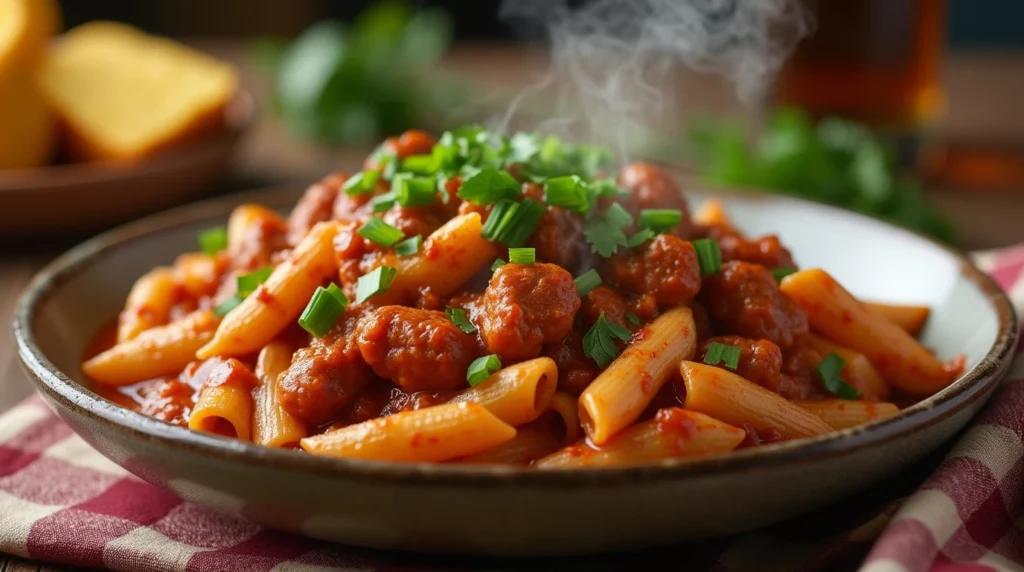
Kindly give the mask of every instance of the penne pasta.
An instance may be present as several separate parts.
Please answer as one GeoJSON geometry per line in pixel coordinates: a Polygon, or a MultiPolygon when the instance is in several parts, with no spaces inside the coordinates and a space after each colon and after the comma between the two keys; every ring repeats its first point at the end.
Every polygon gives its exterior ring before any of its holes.
{"type": "Polygon", "coordinates": [[[833,352],[844,360],[844,366],[840,374],[842,378],[861,391],[864,399],[872,401],[884,401],[889,398],[890,390],[889,385],[865,355],[810,333],[807,339],[808,344],[825,356],[833,352]]]}
{"type": "Polygon", "coordinates": [[[658,392],[681,360],[692,358],[696,343],[696,329],[690,308],[680,307],[666,312],[637,332],[625,350],[584,390],[579,399],[579,415],[582,426],[588,437],[596,444],[602,445],[616,433],[634,422],[658,392]]]}
{"type": "Polygon", "coordinates": [[[616,467],[640,464],[675,458],[697,457],[730,452],[738,447],[747,436],[743,430],[700,413],[676,408],[661,409],[654,419],[633,426],[614,436],[604,445],[593,447],[583,441],[538,460],[534,466],[540,469],[567,469],[591,467],[616,467]]]}
{"type": "Polygon", "coordinates": [[[481,405],[471,402],[443,404],[375,419],[302,439],[300,443],[302,449],[310,453],[337,457],[410,462],[439,462],[467,456],[490,449],[515,437],[517,429],[505,423],[481,405]]]}
{"type": "Polygon", "coordinates": [[[775,431],[782,440],[789,440],[820,435],[831,432],[832,428],[821,419],[773,392],[723,369],[689,361],[683,361],[680,368],[686,388],[685,409],[702,413],[736,426],[748,426],[759,432],[775,431]]]}
{"type": "Polygon", "coordinates": [[[276,233],[283,233],[287,228],[287,222],[280,214],[263,206],[254,204],[244,204],[235,208],[230,215],[227,226],[227,253],[237,266],[244,268],[263,265],[269,262],[269,238],[276,233]]]}
{"type": "Polygon", "coordinates": [[[512,365],[496,372],[483,382],[460,392],[449,402],[474,402],[483,406],[500,419],[511,426],[518,426],[537,419],[548,407],[556,390],[558,376],[556,364],[550,358],[542,357],[512,365]]]}
{"type": "Polygon", "coordinates": [[[132,340],[141,333],[156,326],[165,325],[168,321],[171,309],[175,302],[177,288],[171,268],[158,267],[145,274],[135,282],[127,298],[125,307],[119,315],[117,337],[117,343],[132,340]]]}
{"type": "Polygon", "coordinates": [[[186,253],[179,256],[174,263],[174,276],[175,280],[189,298],[196,299],[215,294],[220,284],[221,279],[226,268],[226,258],[212,256],[202,253],[186,253]]]}
{"type": "Polygon", "coordinates": [[[270,343],[261,350],[257,360],[256,373],[259,384],[255,397],[255,407],[253,419],[253,442],[270,447],[296,447],[300,440],[308,435],[307,428],[304,422],[286,410],[280,402],[278,391],[279,380],[282,373],[288,369],[292,356],[292,348],[286,343],[276,341],[270,343]]]}
{"type": "Polygon", "coordinates": [[[86,361],[82,366],[83,372],[97,382],[109,385],[126,385],[163,376],[175,375],[194,359],[196,351],[212,338],[219,321],[210,310],[202,310],[191,314],[176,322],[146,330],[133,339],[116,345],[86,361]]]}
{"type": "Polygon", "coordinates": [[[578,412],[578,398],[563,392],[556,392],[550,402],[549,409],[561,422],[561,427],[564,427],[564,434],[563,441],[565,444],[574,443],[579,439],[581,430],[578,412]]]}
{"type": "Polygon", "coordinates": [[[823,420],[834,429],[843,429],[855,426],[894,415],[899,412],[899,408],[891,403],[877,403],[866,401],[860,401],[837,399],[825,399],[823,400],[805,400],[795,401],[796,404],[817,416],[823,420]]]}
{"type": "Polygon", "coordinates": [[[212,368],[200,391],[195,405],[189,418],[188,425],[189,429],[250,441],[252,432],[252,421],[254,405],[252,390],[256,383],[254,375],[240,361],[233,359],[222,360],[218,360],[212,368]]]}
{"type": "Polygon", "coordinates": [[[214,356],[239,356],[258,351],[299,316],[317,287],[338,272],[332,242],[338,231],[338,222],[324,222],[316,225],[285,261],[278,265],[264,283],[224,317],[212,340],[196,352],[196,358],[205,359],[214,356]]]}
{"type": "Polygon", "coordinates": [[[719,199],[712,198],[704,201],[698,209],[694,213],[692,218],[694,223],[705,226],[713,226],[733,230],[734,226],[728,215],[724,205],[719,199]]]}
{"type": "Polygon", "coordinates": [[[875,312],[882,315],[891,322],[895,324],[912,336],[917,336],[923,328],[930,314],[930,308],[926,306],[904,305],[900,305],[872,302],[864,303],[875,312]]]}
{"type": "Polygon", "coordinates": [[[797,272],[784,278],[779,288],[805,310],[812,328],[826,338],[864,354],[884,377],[901,390],[911,395],[929,395],[949,385],[957,372],[949,370],[934,356],[905,331],[867,306],[860,303],[822,269],[810,269],[797,272]]]}
{"type": "Polygon", "coordinates": [[[420,252],[415,255],[397,259],[397,273],[388,291],[373,297],[374,305],[389,305],[415,299],[425,287],[438,297],[446,297],[452,294],[483,268],[491,264],[498,255],[496,246],[481,236],[482,222],[478,213],[468,213],[453,218],[433,233],[426,239],[420,252]]]}
{"type": "Polygon", "coordinates": [[[456,462],[470,464],[511,464],[524,465],[550,454],[562,447],[563,443],[552,435],[551,430],[531,425],[517,429],[516,435],[513,439],[482,452],[460,459],[456,462]]]}

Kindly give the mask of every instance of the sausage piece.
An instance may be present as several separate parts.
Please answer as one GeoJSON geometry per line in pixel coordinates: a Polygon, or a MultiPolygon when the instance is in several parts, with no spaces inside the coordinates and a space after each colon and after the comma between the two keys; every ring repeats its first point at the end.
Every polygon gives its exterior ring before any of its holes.
{"type": "Polygon", "coordinates": [[[697,294],[701,287],[701,276],[697,254],[692,244],[675,236],[661,234],[646,243],[643,247],[619,253],[606,261],[605,274],[609,281],[627,290],[640,294],[652,294],[659,304],[676,306],[686,304],[697,294]]]}
{"type": "Polygon", "coordinates": [[[363,358],[377,375],[389,379],[408,393],[419,391],[457,389],[466,385],[466,372],[475,355],[473,338],[459,329],[443,312],[398,306],[383,306],[364,316],[358,326],[358,346],[363,358]]]}
{"type": "MultiPolygon", "coordinates": [[[[743,378],[774,391],[777,389],[783,360],[781,351],[777,345],[767,340],[757,340],[736,336],[719,336],[704,340],[699,346],[696,353],[696,361],[703,361],[711,344],[718,343],[740,348],[740,356],[737,368],[734,371],[743,378]]],[[[725,364],[716,364],[721,368],[725,364]]]]}
{"type": "Polygon", "coordinates": [[[781,243],[776,235],[768,235],[755,239],[747,239],[737,232],[732,230],[719,227],[710,227],[708,237],[717,241],[719,245],[723,262],[737,260],[759,264],[768,268],[795,268],[795,263],[790,252],[781,243]]]}
{"type": "Polygon", "coordinates": [[[740,261],[723,263],[720,273],[705,280],[708,299],[708,309],[711,315],[726,332],[753,339],[766,339],[776,344],[785,352],[797,338],[808,333],[809,329],[806,313],[781,291],[773,275],[763,266],[740,261]]]}
{"type": "Polygon", "coordinates": [[[290,367],[282,374],[278,390],[282,405],[294,415],[312,424],[322,424],[338,418],[353,399],[373,377],[362,356],[351,332],[354,328],[355,319],[350,317],[344,327],[335,329],[324,338],[314,338],[309,346],[299,349],[294,355],[290,367]]]}
{"type": "Polygon", "coordinates": [[[679,209],[682,215],[680,224],[670,230],[670,234],[685,239],[691,239],[693,230],[688,205],[677,180],[654,164],[643,162],[636,162],[623,167],[619,173],[618,182],[630,192],[633,200],[627,202],[636,215],[641,209],[679,209]]]}
{"type": "Polygon", "coordinates": [[[480,326],[482,338],[489,351],[498,355],[505,364],[538,357],[545,342],[559,342],[571,331],[574,317],[581,304],[572,275],[560,267],[546,262],[530,265],[506,264],[495,271],[484,294],[482,319],[480,326]]]}

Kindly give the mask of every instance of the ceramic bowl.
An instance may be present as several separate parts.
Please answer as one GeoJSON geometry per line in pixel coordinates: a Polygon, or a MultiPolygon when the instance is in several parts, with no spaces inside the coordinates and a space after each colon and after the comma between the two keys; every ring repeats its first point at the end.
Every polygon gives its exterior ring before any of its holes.
{"type": "Polygon", "coordinates": [[[65,164],[13,171],[0,171],[0,237],[22,238],[91,233],[198,198],[203,191],[225,171],[241,139],[256,117],[255,99],[248,92],[240,91],[224,112],[224,128],[182,146],[159,153],[138,162],[122,164],[99,162],[65,164]]]}
{"type": "Polygon", "coordinates": [[[875,300],[929,304],[934,310],[922,339],[944,357],[966,352],[967,372],[950,387],[886,420],[812,439],[783,443],[695,461],[672,461],[632,468],[547,472],[516,468],[383,463],[318,457],[295,451],[270,449],[188,430],[142,416],[103,400],[85,386],[78,366],[87,340],[117,313],[134,279],[152,266],[171,262],[178,253],[194,249],[195,231],[223,222],[234,204],[252,200],[285,210],[296,201],[296,192],[266,192],[190,205],[119,228],[78,246],[42,271],[31,283],[17,307],[14,329],[20,357],[41,394],[68,424],[97,450],[142,478],[194,502],[240,515],[267,526],[349,544],[414,551],[498,555],[578,554],[646,546],[750,530],[829,503],[895,473],[952,437],[983,407],[1011,359],[1016,340],[1014,309],[998,287],[964,257],[921,237],[865,217],[798,200],[764,195],[722,195],[737,225],[751,234],[778,232],[803,267],[824,266],[857,295],[875,300]]]}

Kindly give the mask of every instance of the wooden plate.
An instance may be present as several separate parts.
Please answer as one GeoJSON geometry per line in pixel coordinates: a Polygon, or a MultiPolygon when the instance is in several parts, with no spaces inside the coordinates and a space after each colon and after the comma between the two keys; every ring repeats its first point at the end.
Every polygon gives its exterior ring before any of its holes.
{"type": "Polygon", "coordinates": [[[225,129],[181,148],[169,150],[137,163],[127,164],[89,163],[58,165],[34,169],[0,172],[0,236],[25,238],[93,232],[194,199],[225,170],[237,145],[256,114],[255,99],[247,92],[241,90],[225,111],[225,129]]]}

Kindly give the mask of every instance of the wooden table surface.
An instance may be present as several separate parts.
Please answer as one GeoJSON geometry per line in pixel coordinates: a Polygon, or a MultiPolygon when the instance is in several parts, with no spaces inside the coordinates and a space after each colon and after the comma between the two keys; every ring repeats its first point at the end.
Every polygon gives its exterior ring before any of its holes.
{"type": "MultiPolygon", "coordinates": [[[[949,97],[949,112],[938,132],[951,140],[1024,140],[1024,109],[1018,98],[1024,91],[1024,54],[953,54],[946,60],[945,75],[949,97]]],[[[303,184],[341,165],[357,161],[359,152],[321,149],[293,138],[281,125],[265,116],[254,126],[240,149],[235,166],[213,193],[276,184],[303,184]]],[[[19,367],[10,329],[14,302],[34,272],[74,243],[70,240],[57,240],[46,244],[0,245],[0,413],[31,393],[29,382],[19,367]]],[[[1024,187],[1018,191],[990,192],[930,188],[931,195],[961,225],[964,249],[992,248],[1024,242],[1024,187]]],[[[448,67],[484,80],[514,85],[527,81],[542,63],[542,58],[501,47],[471,46],[455,50],[445,62],[448,67]]],[[[243,46],[198,40],[197,45],[240,66],[244,85],[258,95],[265,92],[263,83],[245,61],[243,46]]],[[[727,87],[705,78],[691,89],[690,104],[721,110],[729,100],[727,87]]],[[[0,572],[52,571],[64,568],[0,554],[0,572]]]]}

